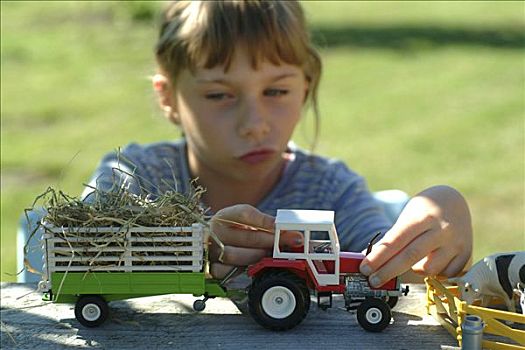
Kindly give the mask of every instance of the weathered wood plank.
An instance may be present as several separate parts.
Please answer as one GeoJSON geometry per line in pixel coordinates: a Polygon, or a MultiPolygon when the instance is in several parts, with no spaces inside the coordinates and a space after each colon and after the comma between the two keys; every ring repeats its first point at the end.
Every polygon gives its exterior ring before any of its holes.
{"type": "Polygon", "coordinates": [[[264,329],[254,322],[248,314],[244,314],[228,299],[219,298],[207,300],[204,313],[195,313],[192,309],[192,303],[196,298],[190,295],[171,295],[142,298],[110,303],[111,313],[110,319],[101,327],[88,329],[80,325],[74,316],[73,305],[43,302],[39,293],[33,293],[17,299],[37,288],[35,284],[22,284],[2,283],[1,288],[2,349],[61,349],[65,347],[119,349],[290,349],[454,349],[456,344],[450,336],[432,317],[426,315],[424,285],[410,285],[411,291],[407,297],[401,297],[393,314],[394,321],[384,332],[377,334],[365,332],[357,323],[355,315],[342,309],[343,302],[340,297],[334,298],[335,307],[326,311],[320,311],[314,301],[306,319],[295,329],[285,332],[272,332],[264,329]]]}

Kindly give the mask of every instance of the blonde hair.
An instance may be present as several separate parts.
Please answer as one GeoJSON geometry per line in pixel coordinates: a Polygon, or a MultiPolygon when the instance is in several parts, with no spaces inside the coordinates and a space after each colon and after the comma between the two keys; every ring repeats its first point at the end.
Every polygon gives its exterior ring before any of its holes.
{"type": "Polygon", "coordinates": [[[155,49],[156,58],[160,68],[168,77],[171,83],[176,87],[179,74],[184,69],[194,70],[199,67],[210,68],[223,65],[226,72],[229,68],[236,48],[240,44],[244,46],[251,58],[252,66],[256,69],[261,61],[266,60],[277,65],[282,62],[301,67],[309,84],[306,100],[311,103],[315,118],[315,127],[314,144],[318,138],[319,118],[317,94],[322,67],[319,54],[313,46],[306,28],[305,18],[301,5],[296,1],[281,1],[277,0],[259,1],[254,0],[238,1],[223,1],[173,1],[166,8],[163,13],[159,36],[155,49]]]}

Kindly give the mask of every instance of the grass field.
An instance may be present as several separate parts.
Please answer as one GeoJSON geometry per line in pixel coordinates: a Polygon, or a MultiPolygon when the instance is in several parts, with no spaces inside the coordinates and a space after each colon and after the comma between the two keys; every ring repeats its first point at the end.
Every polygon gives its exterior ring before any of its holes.
{"type": "MultiPolygon", "coordinates": [[[[322,118],[321,137],[316,152],[345,160],[351,167],[366,177],[372,190],[397,188],[413,194],[430,185],[444,183],[458,188],[467,198],[471,206],[475,235],[475,260],[493,252],[525,249],[525,147],[524,143],[525,81],[525,21],[524,2],[306,2],[305,6],[315,39],[320,46],[325,66],[320,97],[322,118]]],[[[1,281],[14,280],[15,264],[16,226],[23,209],[30,206],[35,197],[51,185],[73,194],[79,193],[103,154],[133,141],[142,143],[177,138],[179,133],[165,121],[156,106],[148,78],[154,72],[152,49],[156,33],[153,16],[159,4],[103,2],[13,2],[1,1],[1,281]]],[[[294,138],[306,148],[311,134],[308,116],[294,138]]]]}

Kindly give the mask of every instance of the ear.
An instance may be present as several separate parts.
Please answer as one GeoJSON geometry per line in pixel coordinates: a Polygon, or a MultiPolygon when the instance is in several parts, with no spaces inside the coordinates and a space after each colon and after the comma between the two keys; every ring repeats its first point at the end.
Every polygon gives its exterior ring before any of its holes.
{"type": "Polygon", "coordinates": [[[156,73],[152,78],[152,84],[153,88],[157,95],[158,101],[160,107],[164,112],[167,119],[176,124],[179,124],[179,120],[176,108],[173,88],[168,78],[164,74],[156,73]]]}

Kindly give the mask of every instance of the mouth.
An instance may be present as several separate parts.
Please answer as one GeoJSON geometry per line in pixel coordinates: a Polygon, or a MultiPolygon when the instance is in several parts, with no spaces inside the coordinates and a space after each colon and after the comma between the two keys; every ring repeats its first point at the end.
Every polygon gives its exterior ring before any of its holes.
{"type": "Polygon", "coordinates": [[[261,149],[253,151],[244,154],[239,157],[240,160],[248,164],[256,164],[261,163],[269,159],[275,155],[276,151],[271,149],[261,149]]]}

